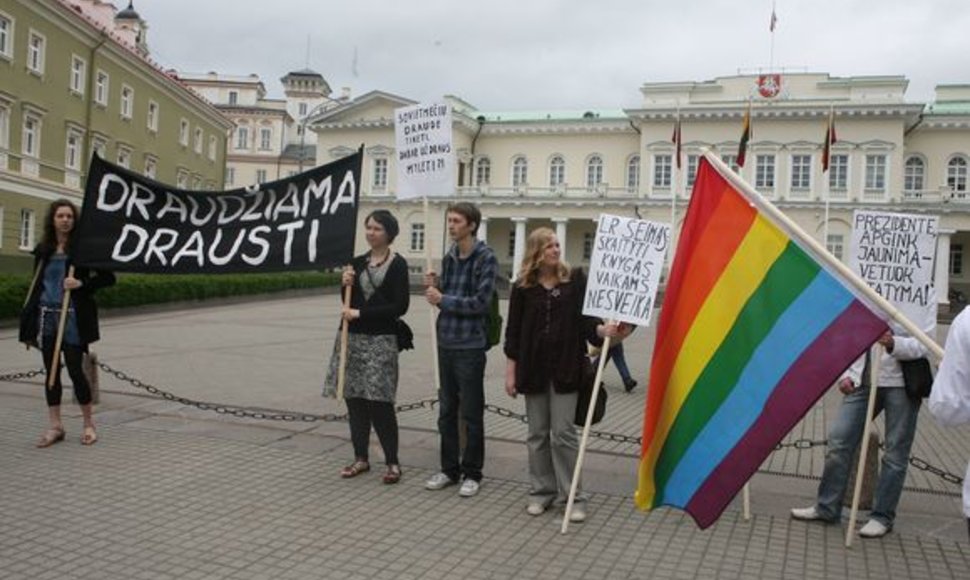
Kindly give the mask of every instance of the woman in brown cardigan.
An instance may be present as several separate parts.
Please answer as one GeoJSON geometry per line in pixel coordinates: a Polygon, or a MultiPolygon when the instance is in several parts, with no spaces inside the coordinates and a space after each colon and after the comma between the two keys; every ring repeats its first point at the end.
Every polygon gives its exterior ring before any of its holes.
{"type": "MultiPolygon", "coordinates": [[[[619,327],[603,324],[600,319],[581,314],[587,280],[581,269],[572,270],[562,261],[559,240],[550,228],[539,228],[530,233],[524,257],[511,293],[504,348],[507,357],[506,392],[513,397],[520,393],[525,395],[528,424],[527,442],[531,488],[527,508],[527,514],[539,516],[558,500],[561,504],[567,499],[578,452],[578,443],[573,423],[586,350],[586,341],[599,343],[604,336],[618,336],[619,327]]],[[[585,496],[578,496],[571,515],[571,522],[581,522],[586,519],[585,496]]]]}

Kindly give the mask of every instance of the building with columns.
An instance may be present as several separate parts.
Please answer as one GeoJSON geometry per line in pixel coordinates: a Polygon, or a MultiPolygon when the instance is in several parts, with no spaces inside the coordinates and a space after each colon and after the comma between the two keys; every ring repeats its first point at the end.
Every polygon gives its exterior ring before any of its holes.
{"type": "MultiPolygon", "coordinates": [[[[443,213],[449,201],[465,200],[477,203],[485,217],[479,234],[496,250],[502,273],[510,277],[523,253],[526,234],[537,226],[556,229],[568,263],[588,266],[598,214],[611,213],[680,224],[686,209],[699,157],[706,149],[717,155],[846,263],[854,208],[933,215],[941,217],[936,279],[938,298],[945,304],[950,289],[970,294],[970,276],[964,263],[964,248],[970,248],[970,193],[967,174],[970,157],[970,85],[939,85],[932,103],[907,102],[905,76],[832,77],[826,74],[802,73],[781,75],[739,75],[700,82],[648,83],[641,86],[641,106],[623,110],[485,112],[458,98],[445,97],[454,110],[454,140],[459,166],[454,196],[430,200],[430,215],[425,217],[421,201],[396,201],[393,109],[415,103],[411,99],[376,90],[313,115],[308,126],[316,135],[316,162],[322,164],[351,153],[362,143],[366,144],[362,183],[362,212],[382,206],[396,212],[402,226],[397,248],[415,268],[423,266],[426,247],[439,259],[447,243],[443,213]],[[735,166],[744,116],[750,105],[753,128],[744,168],[735,166]],[[823,174],[820,160],[830,112],[834,115],[838,139],[832,147],[829,171],[823,174]],[[671,133],[678,117],[682,127],[682,170],[677,170],[671,133]]],[[[358,248],[365,248],[361,230],[358,248]]]]}

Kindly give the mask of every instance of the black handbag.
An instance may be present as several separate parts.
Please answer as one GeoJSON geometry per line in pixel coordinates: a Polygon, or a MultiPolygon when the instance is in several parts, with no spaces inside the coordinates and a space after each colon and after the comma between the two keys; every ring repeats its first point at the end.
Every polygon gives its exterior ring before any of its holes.
{"type": "Polygon", "coordinates": [[[402,319],[397,319],[395,331],[396,332],[397,344],[399,352],[408,349],[414,349],[413,339],[414,337],[413,332],[409,325],[402,319]]]}
{"type": "Polygon", "coordinates": [[[903,376],[906,394],[913,399],[921,399],[930,396],[933,380],[932,369],[928,359],[924,357],[919,359],[899,361],[903,376]]]}
{"type": "MultiPolygon", "coordinates": [[[[580,426],[585,426],[586,419],[589,408],[592,395],[596,371],[589,359],[584,356],[583,371],[583,377],[579,387],[577,403],[574,419],[574,424],[580,426]]],[[[596,424],[600,422],[605,415],[608,395],[605,385],[601,382],[594,410],[591,424],[596,424]]]]}

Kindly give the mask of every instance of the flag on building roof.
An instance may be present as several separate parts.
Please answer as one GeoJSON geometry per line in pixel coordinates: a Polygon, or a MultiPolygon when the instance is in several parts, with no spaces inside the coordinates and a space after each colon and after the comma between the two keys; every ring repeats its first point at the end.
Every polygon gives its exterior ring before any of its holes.
{"type": "Polygon", "coordinates": [[[678,109],[671,141],[675,144],[675,157],[677,170],[681,168],[682,146],[681,121],[680,111],[678,109]]]}
{"type": "Polygon", "coordinates": [[[837,141],[834,118],[834,107],[830,109],[822,155],[822,170],[824,174],[829,169],[831,152],[831,145],[834,145],[837,141]]]}
{"type": "Polygon", "coordinates": [[[777,20],[776,12],[774,6],[773,6],[770,20],[770,24],[769,26],[770,32],[774,32],[775,28],[776,28],[778,19],[777,20]]]}
{"type": "Polygon", "coordinates": [[[701,161],[664,298],[652,360],[644,423],[636,505],[646,510],[664,505],[686,510],[701,528],[711,526],[775,447],[854,360],[858,358],[887,328],[888,314],[875,309],[788,228],[775,222],[764,209],[766,203],[749,188],[733,184],[708,152],[701,161]]]}
{"type": "Polygon", "coordinates": [[[743,120],[743,127],[742,134],[740,139],[736,163],[738,167],[743,167],[745,163],[747,146],[751,136],[751,103],[749,99],[748,105],[743,120]]]}

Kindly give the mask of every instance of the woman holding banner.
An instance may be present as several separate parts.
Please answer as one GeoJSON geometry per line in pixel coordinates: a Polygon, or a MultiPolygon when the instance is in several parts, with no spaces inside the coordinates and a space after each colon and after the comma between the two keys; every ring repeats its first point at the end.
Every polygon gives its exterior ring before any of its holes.
{"type": "Polygon", "coordinates": [[[100,339],[97,306],[93,295],[96,290],[114,284],[115,278],[111,272],[73,266],[71,251],[72,234],[79,215],[77,207],[68,200],[60,199],[51,203],[45,217],[43,238],[34,250],[34,275],[21,316],[19,335],[21,342],[41,349],[48,376],[54,372],[53,381],[47,380],[46,396],[50,425],[37,442],[37,447],[44,448],[64,440],[65,433],[60,410],[62,391],[59,356],[55,369],[51,370],[65,290],[70,292],[61,347],[76,398],[82,410],[83,422],[82,445],[93,445],[98,439],[93,420],[93,407],[91,386],[83,370],[83,357],[88,353],[88,345],[100,339]]]}
{"type": "MultiPolygon", "coordinates": [[[[619,336],[619,327],[582,314],[586,277],[581,269],[571,269],[561,258],[561,249],[555,233],[550,228],[537,228],[528,237],[525,254],[511,292],[504,348],[507,359],[506,391],[510,396],[525,395],[528,424],[527,442],[531,488],[526,512],[535,516],[542,514],[556,501],[566,503],[578,453],[578,444],[574,423],[579,387],[586,373],[586,341],[602,344],[601,338],[619,336]]],[[[569,518],[575,523],[586,520],[585,496],[579,495],[569,518]]]]}
{"type": "MultiPolygon", "coordinates": [[[[351,437],[356,460],[341,470],[341,477],[350,478],[370,470],[368,451],[371,425],[376,432],[383,450],[387,467],[382,479],[385,484],[398,483],[402,474],[398,458],[398,426],[394,406],[398,380],[398,354],[400,348],[413,348],[409,343],[399,343],[398,333],[404,323],[400,319],[409,308],[409,275],[407,261],[389,247],[399,232],[398,221],[387,210],[376,210],[365,218],[366,240],[371,250],[357,258],[343,272],[342,285],[352,287],[350,305],[343,308],[342,315],[349,325],[344,396],[348,411],[351,437]]],[[[335,396],[339,370],[340,344],[339,338],[335,343],[324,387],[324,396],[335,396]]]]}

